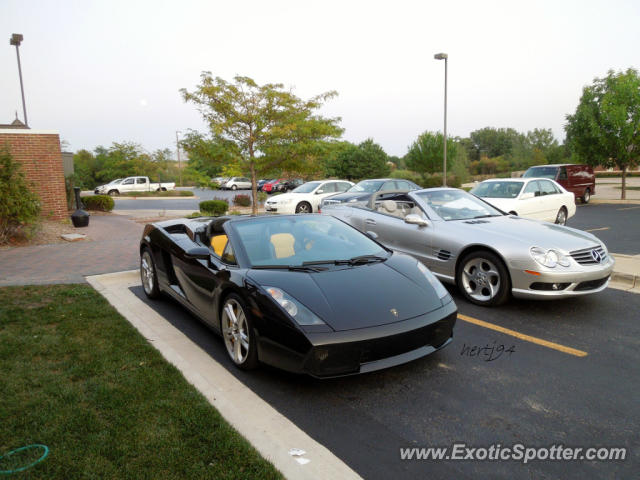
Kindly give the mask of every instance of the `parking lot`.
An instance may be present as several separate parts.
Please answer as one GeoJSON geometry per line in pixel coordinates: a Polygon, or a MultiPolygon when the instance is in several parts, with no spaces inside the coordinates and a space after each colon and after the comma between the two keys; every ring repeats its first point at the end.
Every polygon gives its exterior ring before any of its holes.
{"type": "MultiPolygon", "coordinates": [[[[638,466],[637,435],[639,429],[640,361],[640,295],[609,288],[592,296],[545,302],[513,300],[498,308],[482,308],[466,302],[453,286],[448,287],[460,311],[452,344],[433,355],[402,366],[370,374],[322,381],[265,367],[246,374],[232,366],[220,339],[171,300],[148,301],[139,286],[132,292],[190,338],[255,393],[365,478],[470,478],[475,476],[549,478],[631,478],[638,466]],[[519,462],[400,460],[401,447],[451,447],[458,442],[481,449],[497,444],[508,448],[520,443],[527,447],[627,447],[627,460],[610,462],[579,460],[571,462],[534,461],[525,465],[519,462]]],[[[576,214],[567,225],[589,231],[603,240],[611,252],[632,255],[640,254],[640,205],[587,204],[579,206],[576,214]]],[[[184,200],[167,199],[175,205],[183,205],[184,200]]],[[[142,201],[119,199],[116,204],[142,201]]]]}
{"type": "MultiPolygon", "coordinates": [[[[237,370],[229,360],[221,340],[178,305],[166,299],[148,303],[258,395],[365,478],[443,478],[450,477],[467,478],[489,474],[500,477],[555,478],[630,478],[636,470],[639,408],[637,400],[640,389],[640,368],[638,360],[640,295],[609,289],[593,296],[553,302],[513,301],[495,310],[470,305],[451,287],[460,315],[452,345],[433,355],[399,367],[365,375],[320,381],[308,377],[292,375],[267,367],[247,373],[237,370]],[[522,445],[540,447],[556,444],[581,447],[604,446],[630,448],[626,462],[533,462],[526,465],[517,462],[437,461],[400,461],[400,447],[448,446],[461,442],[473,447],[522,445]],[[472,348],[495,347],[495,355],[472,355],[472,348]]],[[[134,294],[147,303],[141,287],[134,287],[134,294]]]]}

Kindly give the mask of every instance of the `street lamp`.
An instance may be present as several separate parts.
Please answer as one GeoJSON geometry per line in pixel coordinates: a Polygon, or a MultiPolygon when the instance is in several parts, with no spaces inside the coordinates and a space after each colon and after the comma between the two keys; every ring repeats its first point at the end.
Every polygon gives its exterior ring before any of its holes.
{"type": "Polygon", "coordinates": [[[25,99],[24,92],[22,75],[21,70],[21,65],[19,51],[19,47],[23,39],[23,35],[13,33],[10,39],[10,45],[14,45],[16,48],[18,66],[20,82],[22,98],[24,119],[25,126],[28,126],[25,99]]]}
{"type": "Polygon", "coordinates": [[[447,187],[447,172],[446,168],[447,162],[447,78],[448,54],[444,53],[439,53],[434,55],[434,59],[441,60],[445,60],[445,78],[444,101],[444,149],[443,172],[443,186],[447,187]]]}
{"type": "Polygon", "coordinates": [[[176,139],[177,157],[179,164],[179,183],[181,187],[182,185],[182,172],[181,165],[180,148],[178,135],[181,131],[176,131],[176,139]]]}

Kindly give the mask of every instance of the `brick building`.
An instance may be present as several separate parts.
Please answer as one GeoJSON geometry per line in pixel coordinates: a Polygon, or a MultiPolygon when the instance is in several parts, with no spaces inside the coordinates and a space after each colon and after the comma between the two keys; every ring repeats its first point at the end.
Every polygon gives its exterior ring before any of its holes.
{"type": "Polygon", "coordinates": [[[42,213],[43,217],[54,219],[62,219],[68,216],[62,158],[59,135],[57,131],[43,130],[32,130],[17,120],[9,125],[0,125],[0,148],[7,148],[15,160],[21,164],[27,180],[33,184],[36,192],[41,197],[42,213]]]}

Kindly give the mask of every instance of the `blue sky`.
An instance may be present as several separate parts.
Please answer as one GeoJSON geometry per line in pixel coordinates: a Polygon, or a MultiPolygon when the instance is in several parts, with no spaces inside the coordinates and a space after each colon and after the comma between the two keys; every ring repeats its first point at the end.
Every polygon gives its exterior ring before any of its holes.
{"type": "Polygon", "coordinates": [[[612,69],[640,68],[640,1],[486,1],[410,2],[344,1],[173,1],[1,0],[0,11],[0,65],[0,123],[13,121],[15,111],[22,115],[15,49],[8,44],[12,32],[26,36],[20,48],[29,121],[33,129],[57,129],[74,150],[128,140],[140,143],[149,150],[174,146],[176,130],[205,129],[193,105],[182,103],[178,89],[195,87],[203,69],[230,80],[235,74],[248,75],[260,83],[277,82],[293,87],[295,93],[304,98],[328,90],[338,90],[339,96],[324,107],[324,115],[341,117],[347,141],[359,142],[370,136],[391,155],[403,155],[416,136],[424,130],[442,130],[443,118],[444,63],[433,59],[434,52],[449,53],[449,135],[465,136],[484,126],[512,127],[524,132],[535,128],[552,128],[557,138],[562,140],[565,114],[574,112],[583,86],[612,69]]]}

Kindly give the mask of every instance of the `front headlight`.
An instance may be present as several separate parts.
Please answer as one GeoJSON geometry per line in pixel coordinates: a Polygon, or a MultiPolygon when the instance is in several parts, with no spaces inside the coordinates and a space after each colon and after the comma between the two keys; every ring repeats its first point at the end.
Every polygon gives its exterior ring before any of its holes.
{"type": "Polygon", "coordinates": [[[428,268],[421,263],[422,262],[417,261],[417,265],[419,270],[421,271],[432,286],[438,295],[439,299],[442,299],[448,295],[449,293],[439,280],[435,276],[428,268]]]}
{"type": "Polygon", "coordinates": [[[276,302],[301,326],[318,325],[326,325],[323,321],[307,308],[299,302],[282,290],[276,287],[265,286],[263,287],[276,302]]]}
{"type": "Polygon", "coordinates": [[[349,200],[348,199],[348,203],[353,203],[358,201],[358,198],[353,198],[349,200]]]}
{"type": "Polygon", "coordinates": [[[539,247],[531,247],[530,252],[533,259],[538,263],[549,268],[554,268],[558,265],[565,267],[570,266],[570,261],[569,257],[558,251],[553,249],[546,249],[539,247]]]}

